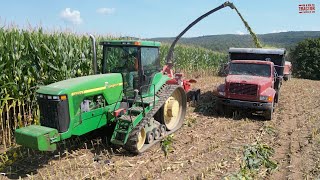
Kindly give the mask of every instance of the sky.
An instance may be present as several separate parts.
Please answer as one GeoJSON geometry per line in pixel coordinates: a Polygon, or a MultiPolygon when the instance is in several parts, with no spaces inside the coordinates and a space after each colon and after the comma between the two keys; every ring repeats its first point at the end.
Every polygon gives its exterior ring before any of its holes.
{"type": "MultiPolygon", "coordinates": [[[[119,36],[132,36],[142,38],[165,37],[172,37],[176,36],[187,26],[194,20],[203,14],[225,2],[224,0],[0,0],[0,23],[1,27],[14,25],[20,28],[41,27],[48,31],[64,31],[68,30],[81,34],[94,33],[92,34],[119,36]]],[[[320,31],[320,0],[235,0],[232,1],[254,31],[258,34],[272,33],[290,31],[320,31]],[[315,13],[299,13],[299,4],[315,4],[315,13]]],[[[183,37],[194,37],[207,35],[226,34],[246,34],[248,33],[235,11],[229,8],[225,8],[207,17],[187,32],[183,37]]]]}

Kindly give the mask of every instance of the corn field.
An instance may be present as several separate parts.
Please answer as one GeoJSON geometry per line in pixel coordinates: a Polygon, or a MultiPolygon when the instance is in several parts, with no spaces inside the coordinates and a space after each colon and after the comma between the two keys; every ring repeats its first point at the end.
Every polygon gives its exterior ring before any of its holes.
{"type": "MultiPolygon", "coordinates": [[[[2,72],[0,75],[0,143],[4,150],[14,144],[13,136],[14,130],[18,127],[22,127],[31,124],[39,124],[39,113],[36,101],[35,91],[40,86],[70,78],[88,75],[91,74],[92,53],[91,52],[91,42],[88,36],[62,32],[46,33],[41,29],[31,30],[20,30],[16,28],[7,29],[5,28],[0,28],[0,68],[2,72]]],[[[208,50],[199,47],[179,46],[175,50],[175,62],[177,69],[185,72],[208,71],[215,73],[218,67],[219,61],[226,59],[226,55],[208,50]]],[[[163,64],[165,55],[170,46],[165,44],[161,48],[161,58],[163,64]]],[[[97,40],[115,39],[116,37],[107,36],[109,37],[98,37],[97,40]]],[[[97,47],[98,59],[101,59],[101,48],[97,47]]]]}
{"type": "MultiPolygon", "coordinates": [[[[185,72],[186,75],[192,74],[194,73],[198,75],[212,75],[217,73],[219,66],[220,63],[228,61],[227,60],[227,55],[222,53],[215,52],[204,48],[184,45],[180,45],[175,47],[174,56],[174,61],[175,67],[177,72],[185,72]]],[[[161,48],[160,56],[162,64],[163,63],[165,62],[165,58],[170,47],[170,45],[168,44],[163,44],[161,48]]]]}

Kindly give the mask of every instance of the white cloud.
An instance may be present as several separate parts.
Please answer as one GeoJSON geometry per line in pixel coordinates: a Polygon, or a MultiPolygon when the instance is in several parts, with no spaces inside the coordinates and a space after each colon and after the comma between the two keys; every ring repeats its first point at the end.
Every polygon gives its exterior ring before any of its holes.
{"type": "Polygon", "coordinates": [[[97,11],[97,13],[105,15],[112,14],[115,12],[115,8],[100,8],[98,9],[97,9],[96,13],[97,11]]]}
{"type": "Polygon", "coordinates": [[[81,24],[83,21],[80,15],[80,11],[76,10],[72,10],[69,8],[64,9],[66,10],[61,11],[60,16],[63,20],[69,23],[71,23],[77,25],[81,24]]]}
{"type": "Polygon", "coordinates": [[[285,32],[289,32],[286,30],[274,30],[270,33],[276,33],[285,32]]]}
{"type": "Polygon", "coordinates": [[[248,33],[246,33],[241,31],[236,31],[236,34],[240,35],[244,35],[248,33]]]}

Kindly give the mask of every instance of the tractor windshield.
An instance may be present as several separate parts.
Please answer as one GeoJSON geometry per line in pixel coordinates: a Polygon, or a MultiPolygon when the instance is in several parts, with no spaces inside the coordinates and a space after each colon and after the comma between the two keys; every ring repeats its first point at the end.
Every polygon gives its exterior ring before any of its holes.
{"type": "Polygon", "coordinates": [[[270,77],[271,73],[271,70],[270,65],[266,64],[262,64],[244,63],[231,63],[230,66],[229,70],[229,74],[234,75],[248,75],[257,76],[270,77]]]}
{"type": "Polygon", "coordinates": [[[138,48],[136,47],[116,46],[104,46],[103,49],[103,65],[104,72],[119,73],[134,71],[138,71],[138,48]]]}
{"type": "Polygon", "coordinates": [[[147,92],[149,86],[147,85],[151,84],[154,74],[160,71],[159,47],[128,46],[108,46],[104,45],[103,50],[102,73],[121,73],[123,78],[124,89],[127,91],[131,91],[133,89],[139,89],[144,92],[147,92]]]}

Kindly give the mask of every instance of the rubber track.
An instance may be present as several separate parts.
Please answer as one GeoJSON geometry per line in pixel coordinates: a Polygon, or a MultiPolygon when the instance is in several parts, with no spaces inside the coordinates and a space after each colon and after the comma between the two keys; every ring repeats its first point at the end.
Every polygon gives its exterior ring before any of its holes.
{"type": "Polygon", "coordinates": [[[180,128],[182,124],[178,125],[175,129],[166,132],[165,136],[164,136],[157,140],[154,140],[153,143],[149,144],[144,144],[144,146],[139,150],[137,149],[136,144],[138,140],[138,135],[141,130],[141,128],[145,126],[153,117],[164,104],[166,101],[172,94],[177,88],[182,87],[178,85],[164,85],[156,94],[159,98],[159,100],[153,109],[146,114],[146,115],[141,121],[131,132],[128,138],[127,142],[124,146],[125,149],[135,154],[137,154],[141,153],[145,151],[152,146],[163,139],[165,137],[170,134],[171,134],[176,131],[180,128]]]}

